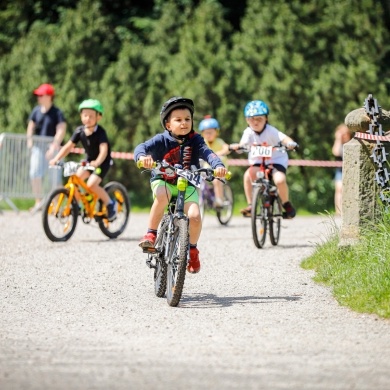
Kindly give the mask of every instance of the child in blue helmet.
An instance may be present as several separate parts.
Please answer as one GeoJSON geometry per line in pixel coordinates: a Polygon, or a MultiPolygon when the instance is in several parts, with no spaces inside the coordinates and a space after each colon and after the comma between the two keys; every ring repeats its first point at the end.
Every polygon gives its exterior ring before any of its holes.
{"type": "MultiPolygon", "coordinates": [[[[193,130],[194,103],[191,99],[180,97],[172,97],[163,104],[160,114],[160,119],[164,132],[153,137],[135,148],[134,153],[135,162],[142,161],[144,168],[152,169],[154,161],[160,161],[165,160],[172,165],[179,164],[188,170],[193,166],[200,167],[198,159],[203,159],[214,169],[217,177],[224,177],[227,171],[219,157],[207,147],[203,138],[193,130]]],[[[177,194],[177,176],[170,174],[161,174],[161,172],[152,170],[151,183],[154,201],[150,211],[148,229],[147,233],[142,238],[139,245],[142,249],[154,248],[158,227],[171,197],[177,194]]],[[[200,269],[199,251],[197,247],[197,242],[200,236],[202,225],[197,188],[191,185],[187,186],[184,209],[189,219],[189,227],[190,257],[187,268],[189,273],[197,273],[200,269]]]]}
{"type": "MultiPolygon", "coordinates": [[[[199,130],[204,139],[207,146],[218,155],[228,170],[227,159],[226,155],[230,153],[228,144],[224,140],[219,137],[220,126],[217,120],[209,115],[206,115],[199,125],[199,130]]],[[[218,180],[214,180],[213,184],[215,196],[215,207],[222,207],[223,203],[223,183],[218,180]]]]}
{"type": "MultiPolygon", "coordinates": [[[[233,144],[229,146],[232,150],[236,149],[240,146],[258,144],[276,145],[280,144],[284,145],[291,150],[297,147],[297,143],[292,139],[268,123],[269,107],[262,101],[257,100],[249,102],[245,107],[244,113],[248,127],[245,129],[239,144],[233,144]]],[[[289,193],[286,178],[286,174],[288,163],[288,154],[275,150],[269,163],[273,165],[273,170],[272,174],[273,180],[278,189],[278,192],[285,212],[284,214],[285,218],[290,219],[295,217],[296,212],[289,200],[289,193]]],[[[249,152],[248,159],[250,166],[246,171],[244,175],[244,190],[248,206],[240,211],[245,216],[251,216],[252,190],[252,181],[255,180],[258,169],[256,169],[261,161],[252,157],[249,152]]]]}
{"type": "Polygon", "coordinates": [[[80,168],[76,175],[83,179],[87,179],[87,185],[90,190],[99,196],[107,208],[107,218],[111,223],[116,217],[116,202],[112,200],[105,190],[100,184],[106,175],[111,165],[111,158],[110,145],[105,129],[98,124],[103,115],[103,107],[99,100],[93,99],[86,99],[79,106],[80,117],[83,125],[76,128],[70,140],[62,147],[58,153],[49,163],[53,166],[64,157],[68,155],[78,142],[81,142],[86,152],[86,159],[88,163],[96,168],[93,172],[86,170],[80,168]]]}

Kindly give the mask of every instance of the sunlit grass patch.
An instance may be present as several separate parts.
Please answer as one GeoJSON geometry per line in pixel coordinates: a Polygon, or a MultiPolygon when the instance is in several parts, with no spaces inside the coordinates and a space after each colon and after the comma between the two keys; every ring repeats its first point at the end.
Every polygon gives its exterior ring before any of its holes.
{"type": "Polygon", "coordinates": [[[343,248],[339,247],[339,233],[337,228],[332,233],[322,244],[318,245],[313,255],[301,262],[304,269],[312,269],[316,271],[314,278],[316,282],[323,283],[331,287],[334,295],[340,304],[347,306],[358,312],[373,313],[386,318],[390,318],[390,219],[387,214],[380,224],[369,224],[363,229],[360,242],[354,246],[343,248]]]}

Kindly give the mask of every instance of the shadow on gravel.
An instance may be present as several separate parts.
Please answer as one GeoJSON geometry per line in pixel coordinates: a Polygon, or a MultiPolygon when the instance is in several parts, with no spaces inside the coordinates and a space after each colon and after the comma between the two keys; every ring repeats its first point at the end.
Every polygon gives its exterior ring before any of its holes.
{"type": "Polygon", "coordinates": [[[93,238],[87,239],[80,239],[81,242],[90,243],[113,243],[121,241],[122,242],[136,242],[138,243],[140,239],[135,237],[134,238],[126,237],[120,237],[113,239],[102,237],[104,238],[98,239],[93,238]]]}
{"type": "Polygon", "coordinates": [[[252,296],[223,297],[219,297],[214,294],[203,294],[200,293],[189,296],[183,295],[180,304],[181,308],[205,308],[229,307],[234,305],[255,304],[260,304],[278,302],[284,301],[288,302],[293,301],[298,301],[302,299],[301,297],[297,296],[264,296],[260,297],[252,296]]]}

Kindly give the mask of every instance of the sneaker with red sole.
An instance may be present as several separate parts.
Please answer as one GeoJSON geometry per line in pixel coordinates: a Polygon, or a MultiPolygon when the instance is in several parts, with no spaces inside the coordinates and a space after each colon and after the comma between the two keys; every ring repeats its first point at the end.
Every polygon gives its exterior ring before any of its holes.
{"type": "Polygon", "coordinates": [[[141,240],[139,243],[139,246],[144,249],[154,248],[155,243],[156,239],[156,234],[151,232],[148,232],[141,240]]]}
{"type": "Polygon", "coordinates": [[[296,211],[295,209],[289,201],[283,204],[283,208],[285,209],[285,212],[283,212],[283,218],[286,219],[291,219],[295,217],[296,215],[296,211]]]}
{"type": "Polygon", "coordinates": [[[187,271],[191,273],[198,273],[200,270],[201,266],[199,258],[199,250],[196,248],[190,248],[190,258],[187,267],[187,271]]]}

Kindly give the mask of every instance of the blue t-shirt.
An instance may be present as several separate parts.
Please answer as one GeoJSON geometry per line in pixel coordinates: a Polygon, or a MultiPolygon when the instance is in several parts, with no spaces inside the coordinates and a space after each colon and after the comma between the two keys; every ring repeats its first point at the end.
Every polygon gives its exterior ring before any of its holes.
{"type": "Polygon", "coordinates": [[[42,113],[41,110],[41,106],[36,106],[31,113],[29,117],[29,120],[33,121],[35,125],[34,130],[35,135],[43,136],[47,136],[54,137],[56,134],[56,128],[59,123],[66,122],[65,118],[61,110],[55,106],[52,105],[48,112],[42,113]]]}

